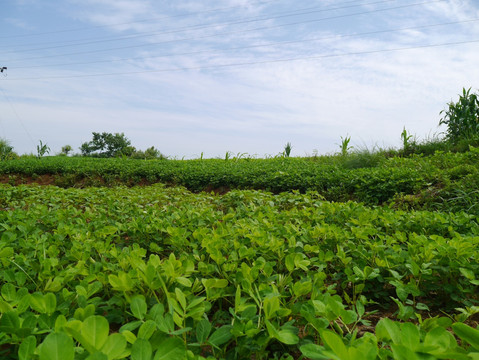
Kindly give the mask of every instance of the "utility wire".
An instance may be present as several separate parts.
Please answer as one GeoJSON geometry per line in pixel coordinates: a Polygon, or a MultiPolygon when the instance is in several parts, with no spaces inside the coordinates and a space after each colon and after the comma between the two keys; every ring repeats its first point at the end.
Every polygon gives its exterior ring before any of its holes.
{"type": "Polygon", "coordinates": [[[14,114],[18,121],[21,125],[27,135],[32,143],[33,146],[35,146],[35,142],[34,142],[32,137],[26,128],[23,121],[22,120],[15,108],[12,102],[7,95],[3,88],[0,88],[5,98],[9,104],[14,114]]]}
{"type": "MultiPolygon", "coordinates": [[[[73,32],[94,29],[117,26],[153,21],[157,21],[172,18],[185,17],[195,15],[203,14],[213,12],[217,12],[229,10],[237,8],[243,8],[243,5],[236,6],[221,8],[211,9],[202,11],[185,13],[181,14],[138,20],[128,22],[116,23],[101,25],[82,27],[71,29],[56,30],[52,31],[38,33],[26,34],[11,35],[5,36],[0,36],[0,38],[13,38],[30,37],[46,35],[50,35],[60,33],[73,32]]],[[[262,5],[274,2],[278,2],[278,0],[272,0],[266,1],[258,2],[258,5],[262,5]]],[[[353,0],[348,2],[354,2],[353,0]]]]}
{"type": "Polygon", "coordinates": [[[173,72],[195,70],[215,70],[227,68],[254,65],[273,63],[288,62],[303,60],[316,60],[328,58],[365,55],[392,52],[430,48],[439,47],[479,43],[479,39],[474,40],[442,43],[438,44],[431,44],[407,47],[374,50],[333,54],[320,55],[304,56],[292,58],[287,58],[267,60],[235,63],[188,67],[174,68],[125,72],[103,73],[72,75],[40,77],[29,77],[12,79],[12,78],[5,79],[5,81],[39,80],[46,80],[93,77],[110,76],[131,75],[166,72],[173,72]]]}
{"type": "Polygon", "coordinates": [[[60,66],[83,65],[102,63],[121,62],[133,60],[141,60],[190,55],[219,53],[228,51],[243,50],[247,49],[272,47],[284,45],[319,41],[332,39],[336,39],[374,35],[412,30],[416,30],[444,26],[455,25],[479,21],[479,17],[474,19],[471,19],[453,22],[440,23],[425,25],[410,27],[391,29],[373,31],[369,32],[349,34],[338,34],[325,37],[321,37],[297,40],[293,40],[269,43],[265,44],[259,44],[221,49],[207,49],[203,50],[179,53],[157,55],[155,56],[147,56],[133,57],[114,59],[91,61],[50,64],[31,66],[16,66],[15,69],[29,69],[60,66]]]}
{"type": "MultiPolygon", "coordinates": [[[[147,32],[143,32],[131,35],[120,37],[101,39],[96,39],[91,41],[75,42],[69,42],[54,46],[26,49],[18,51],[14,50],[3,52],[3,54],[29,52],[33,51],[54,49],[67,47],[100,43],[125,40],[169,34],[194,30],[201,30],[220,26],[235,25],[257,22],[302,15],[309,15],[317,13],[363,6],[370,5],[375,5],[389,2],[397,0],[383,0],[369,3],[324,9],[316,10],[311,9],[317,9],[318,6],[306,8],[296,10],[292,12],[287,12],[277,16],[263,17],[227,22],[207,24],[202,24],[161,31],[147,32]]],[[[446,1],[444,0],[434,0],[437,1],[446,1]]]]}
{"type": "Polygon", "coordinates": [[[111,51],[112,50],[121,50],[141,47],[152,46],[169,43],[175,43],[185,41],[197,40],[202,39],[234,34],[250,32],[260,30],[266,30],[283,27],[324,21],[329,20],[368,14],[400,9],[427,4],[447,1],[445,0],[434,0],[424,2],[398,6],[394,7],[379,9],[349,14],[340,15],[316,19],[283,24],[259,27],[251,29],[241,30],[230,32],[211,34],[197,37],[169,40],[144,44],[131,45],[127,46],[113,48],[101,49],[69,53],[63,54],[49,55],[27,58],[11,59],[8,61],[17,61],[34,60],[54,57],[76,55],[87,54],[111,51]]]}

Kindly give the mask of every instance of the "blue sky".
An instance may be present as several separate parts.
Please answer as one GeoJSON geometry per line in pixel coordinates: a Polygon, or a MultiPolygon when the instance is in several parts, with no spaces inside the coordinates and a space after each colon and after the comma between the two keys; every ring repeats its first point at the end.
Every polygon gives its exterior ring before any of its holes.
{"type": "Polygon", "coordinates": [[[18,153],[34,152],[40,139],[56,153],[67,143],[77,151],[82,142],[91,140],[91,132],[123,132],[139,150],[154,146],[170,157],[223,157],[227,151],[260,156],[277,155],[289,141],[295,156],[338,152],[341,137],[349,136],[355,148],[400,147],[402,128],[422,139],[438,134],[439,112],[465,88],[479,88],[479,2],[470,0],[362,0],[358,1],[238,0],[61,0],[4,0],[0,22],[0,67],[7,66],[6,76],[0,76],[0,137],[8,139],[18,153]]]}

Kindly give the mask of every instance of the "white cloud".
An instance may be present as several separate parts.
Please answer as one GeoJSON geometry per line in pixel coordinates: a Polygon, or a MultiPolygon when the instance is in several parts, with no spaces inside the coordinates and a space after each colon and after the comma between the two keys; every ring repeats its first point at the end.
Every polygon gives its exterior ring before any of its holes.
{"type": "MultiPolygon", "coordinates": [[[[332,57],[284,62],[275,62],[245,66],[209,68],[216,65],[255,62],[293,57],[362,52],[479,38],[479,30],[474,26],[465,34],[460,25],[385,33],[374,36],[337,37],[312,42],[167,57],[163,55],[213,49],[238,47],[275,41],[267,30],[151,46],[120,52],[92,55],[93,59],[108,57],[146,57],[136,60],[71,68],[42,68],[29,72],[25,69],[25,76],[51,77],[100,73],[152,70],[159,71],[132,75],[3,82],[28,131],[57,150],[67,143],[77,148],[81,142],[89,140],[93,131],[124,132],[139,149],[154,145],[167,155],[192,156],[204,151],[206,156],[222,156],[226,151],[256,153],[260,155],[280,152],[285,142],[292,141],[295,154],[302,155],[317,149],[322,152],[336,151],[341,136],[351,135],[354,146],[399,146],[402,128],[423,137],[436,131],[440,112],[463,87],[478,86],[469,82],[479,77],[479,53],[475,44],[332,57]],[[160,71],[164,69],[203,67],[207,68],[192,70],[160,71]]],[[[153,1],[117,1],[109,0],[80,2],[71,0],[81,17],[98,26],[174,14],[181,5],[183,11],[202,11],[216,7],[240,6],[235,13],[240,19],[259,14],[268,4],[258,6],[256,1],[201,2],[197,1],[174,3],[177,8],[157,6],[153,1]]],[[[379,17],[376,29],[388,29],[468,19],[477,11],[472,2],[449,1],[432,5],[421,11],[402,13],[396,18],[379,17]]],[[[321,37],[369,31],[372,24],[349,24],[352,30],[336,30],[337,23],[306,26],[282,40],[321,37]]],[[[19,123],[7,124],[13,135],[8,136],[20,152],[32,151],[32,147],[19,123]]],[[[194,26],[207,21],[200,16],[172,18],[161,23],[161,28],[194,26]]],[[[114,27],[110,30],[134,34],[159,28],[150,21],[114,27]]],[[[193,30],[187,34],[198,37],[213,33],[213,29],[193,30]]],[[[210,23],[226,21],[221,14],[207,13],[210,23]]],[[[181,33],[153,38],[157,41],[186,37],[181,33]]],[[[14,113],[6,111],[2,117],[15,120],[14,113]]],[[[225,25],[221,32],[236,30],[225,25]]],[[[286,34],[296,28],[284,28],[282,33],[286,34]]]]}

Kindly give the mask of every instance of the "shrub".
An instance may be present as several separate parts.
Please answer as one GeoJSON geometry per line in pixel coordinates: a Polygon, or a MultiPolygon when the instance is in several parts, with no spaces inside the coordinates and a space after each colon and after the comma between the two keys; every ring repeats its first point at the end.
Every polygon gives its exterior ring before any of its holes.
{"type": "Polygon", "coordinates": [[[131,154],[131,158],[136,159],[143,159],[147,160],[154,159],[166,159],[166,157],[157,149],[153,146],[144,151],[140,150],[136,150],[131,154]]]}

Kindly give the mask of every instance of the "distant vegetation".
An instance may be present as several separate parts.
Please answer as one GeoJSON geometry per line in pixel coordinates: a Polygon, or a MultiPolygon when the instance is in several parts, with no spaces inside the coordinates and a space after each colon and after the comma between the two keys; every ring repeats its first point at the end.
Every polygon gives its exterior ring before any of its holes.
{"type": "Polygon", "coordinates": [[[328,201],[357,201],[372,205],[389,203],[401,208],[457,210],[466,207],[479,214],[479,148],[471,147],[469,151],[461,153],[441,152],[428,156],[390,157],[380,153],[353,153],[346,156],[341,155],[304,158],[285,158],[258,159],[242,158],[192,160],[144,161],[128,159],[104,159],[73,157],[47,157],[38,162],[34,157],[0,162],[1,181],[13,184],[35,182],[45,182],[63,187],[109,186],[163,183],[173,186],[183,186],[194,192],[207,191],[225,192],[234,189],[255,189],[279,193],[287,191],[297,191],[301,192],[316,191],[328,201]]]}
{"type": "Polygon", "coordinates": [[[114,134],[105,132],[101,133],[92,132],[93,138],[90,142],[86,142],[81,145],[80,149],[83,156],[106,158],[119,157],[129,157],[137,159],[160,159],[165,157],[155,148],[153,146],[144,151],[138,150],[135,147],[131,146],[131,141],[122,133],[116,133],[114,134]]]}

